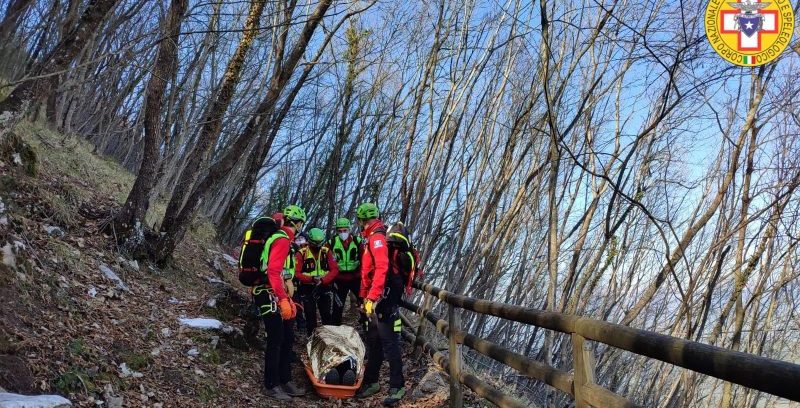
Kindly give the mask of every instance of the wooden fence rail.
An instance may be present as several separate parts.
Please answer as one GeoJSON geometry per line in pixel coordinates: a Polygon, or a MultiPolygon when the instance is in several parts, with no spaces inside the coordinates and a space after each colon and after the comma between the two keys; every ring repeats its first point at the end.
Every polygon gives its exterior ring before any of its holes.
{"type": "Polygon", "coordinates": [[[461,406],[460,388],[452,388],[464,384],[481,396],[502,407],[521,407],[525,405],[474,376],[461,371],[459,344],[466,345],[480,354],[501,362],[527,376],[543,382],[575,398],[576,407],[634,407],[638,406],[623,397],[597,385],[594,376],[594,355],[588,341],[594,341],[685,368],[717,378],[794,401],[800,401],[800,365],[731,350],[594,319],[523,307],[463,296],[417,281],[413,287],[425,293],[423,307],[403,301],[401,306],[418,315],[419,319],[416,335],[407,332],[403,334],[428,354],[451,375],[451,391],[456,393],[451,400],[451,406],[461,406]],[[463,309],[569,334],[572,339],[574,367],[572,374],[536,361],[494,343],[462,331],[458,326],[456,309],[463,309]],[[448,339],[448,354],[447,358],[424,338],[424,324],[426,320],[448,339]],[[432,296],[447,304],[447,321],[432,313],[432,296]]]}

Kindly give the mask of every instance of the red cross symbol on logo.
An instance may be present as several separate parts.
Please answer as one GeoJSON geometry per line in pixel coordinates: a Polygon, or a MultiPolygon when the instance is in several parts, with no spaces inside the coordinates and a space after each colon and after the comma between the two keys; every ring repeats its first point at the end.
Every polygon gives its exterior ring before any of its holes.
{"type": "MultiPolygon", "coordinates": [[[[779,32],[778,27],[778,10],[761,10],[754,12],[761,16],[763,26],[752,36],[747,36],[741,31],[737,25],[736,19],[737,15],[741,15],[738,10],[720,10],[720,21],[721,23],[720,32],[724,34],[738,34],[738,40],[737,51],[761,51],[761,37],[762,33],[776,34],[779,32]]],[[[739,0],[738,3],[744,3],[739,0]]]]}

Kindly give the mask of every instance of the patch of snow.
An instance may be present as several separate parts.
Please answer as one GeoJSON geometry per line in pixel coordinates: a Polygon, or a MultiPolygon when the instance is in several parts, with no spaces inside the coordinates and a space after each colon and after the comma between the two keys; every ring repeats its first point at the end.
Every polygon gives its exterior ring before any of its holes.
{"type": "Polygon", "coordinates": [[[52,237],[63,237],[66,235],[64,231],[60,228],[58,227],[45,224],[42,227],[47,234],[52,237]]]}
{"type": "Polygon", "coordinates": [[[11,268],[16,268],[16,260],[10,243],[6,243],[0,250],[0,254],[2,255],[2,263],[11,268]]]}
{"type": "Polygon", "coordinates": [[[172,296],[168,299],[168,303],[175,305],[176,305],[180,304],[185,303],[172,296]]]}
{"type": "Polygon", "coordinates": [[[0,408],[60,408],[71,407],[72,403],[66,398],[56,395],[49,395],[27,396],[9,393],[0,393],[0,408]]]}
{"type": "Polygon", "coordinates": [[[218,346],[220,338],[219,336],[212,336],[211,341],[211,345],[212,349],[216,349],[217,345],[218,346]]]}
{"type": "Polygon", "coordinates": [[[150,355],[154,357],[156,357],[160,355],[161,353],[161,349],[157,347],[152,350],[151,349],[150,355]]]}
{"type": "Polygon", "coordinates": [[[138,262],[139,261],[134,260],[130,260],[129,262],[128,260],[128,264],[133,270],[137,271],[141,270],[140,269],[138,262]]]}
{"type": "Polygon", "coordinates": [[[1,198],[0,199],[0,214],[4,214],[6,209],[6,208],[5,204],[1,198]]]}
{"type": "Polygon", "coordinates": [[[87,293],[90,297],[94,298],[96,297],[98,293],[97,289],[93,286],[88,289],[87,293]]]}
{"type": "Polygon", "coordinates": [[[220,279],[213,277],[208,277],[206,278],[209,283],[216,284],[226,284],[226,282],[220,279]]]}
{"type": "Polygon", "coordinates": [[[127,365],[127,364],[123,362],[119,366],[119,368],[121,372],[120,377],[122,378],[126,378],[130,377],[135,378],[139,378],[143,377],[143,374],[130,369],[127,365]]]}
{"type": "Polygon", "coordinates": [[[209,308],[216,308],[217,300],[217,298],[216,297],[212,297],[207,301],[205,302],[205,306],[209,308]]]}
{"type": "Polygon", "coordinates": [[[223,258],[233,267],[238,267],[238,260],[227,254],[222,254],[223,258]]]}
{"type": "Polygon", "coordinates": [[[100,264],[99,269],[108,279],[112,280],[116,284],[118,288],[127,292],[132,292],[129,288],[115,272],[105,264],[100,264]]]}
{"type": "Polygon", "coordinates": [[[223,328],[223,323],[216,319],[202,318],[184,318],[182,317],[178,319],[180,324],[186,327],[200,329],[213,329],[218,330],[223,328]]]}
{"type": "Polygon", "coordinates": [[[1,216],[0,217],[0,225],[5,226],[6,226],[9,224],[7,215],[6,217],[5,215],[1,216]]]}
{"type": "Polygon", "coordinates": [[[26,245],[23,242],[19,241],[14,241],[13,243],[14,251],[15,249],[18,253],[21,249],[22,250],[26,249],[26,245]]]}
{"type": "Polygon", "coordinates": [[[198,349],[197,348],[193,348],[187,351],[187,355],[191,357],[197,357],[200,353],[198,349]]]}
{"type": "Polygon", "coordinates": [[[12,154],[12,160],[13,164],[21,166],[23,163],[20,154],[15,152],[15,153],[12,154]]]}
{"type": "Polygon", "coordinates": [[[163,337],[168,338],[171,336],[171,330],[168,328],[165,327],[161,329],[161,333],[163,337]]]}

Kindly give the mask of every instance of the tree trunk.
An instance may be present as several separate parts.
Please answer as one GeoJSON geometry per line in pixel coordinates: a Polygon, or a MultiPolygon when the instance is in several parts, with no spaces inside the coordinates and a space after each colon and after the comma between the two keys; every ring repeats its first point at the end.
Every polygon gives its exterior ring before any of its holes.
{"type": "Polygon", "coordinates": [[[150,79],[147,85],[143,110],[144,146],[137,176],[124,205],[115,218],[114,223],[115,232],[118,239],[126,239],[134,229],[140,231],[149,207],[149,199],[155,183],[155,176],[160,160],[159,148],[163,139],[163,135],[160,131],[161,127],[161,113],[164,101],[164,96],[169,80],[174,77],[177,70],[178,38],[180,33],[182,20],[187,8],[187,0],[172,0],[162,31],[164,38],[160,44],[150,79]]]}

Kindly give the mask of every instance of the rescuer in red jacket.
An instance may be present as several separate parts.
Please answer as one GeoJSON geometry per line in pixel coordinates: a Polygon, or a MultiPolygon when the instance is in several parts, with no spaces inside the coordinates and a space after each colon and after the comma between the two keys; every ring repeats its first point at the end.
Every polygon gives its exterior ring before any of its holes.
{"type": "Polygon", "coordinates": [[[292,282],[296,270],[295,259],[291,245],[295,233],[301,229],[306,219],[305,211],[297,205],[289,205],[283,211],[283,226],[268,239],[261,257],[262,267],[267,276],[267,284],[252,287],[252,294],[265,326],[266,336],[264,383],[267,395],[278,400],[291,401],[293,396],[300,396],[306,393],[291,382],[291,362],[293,354],[292,347],[294,340],[294,319],[296,315],[296,308],[291,298],[294,290],[292,282]]]}
{"type": "Polygon", "coordinates": [[[362,387],[357,394],[357,398],[365,398],[380,392],[379,374],[384,358],[389,361],[389,393],[382,403],[387,406],[396,405],[405,395],[405,384],[402,369],[402,357],[400,344],[401,324],[397,301],[400,296],[393,296],[392,291],[402,291],[404,287],[396,285],[390,270],[388,247],[386,236],[386,228],[380,219],[378,207],[372,203],[363,203],[357,209],[357,217],[365,240],[361,263],[361,283],[360,296],[363,300],[363,309],[368,318],[368,326],[366,334],[367,352],[366,368],[362,387]]]}

